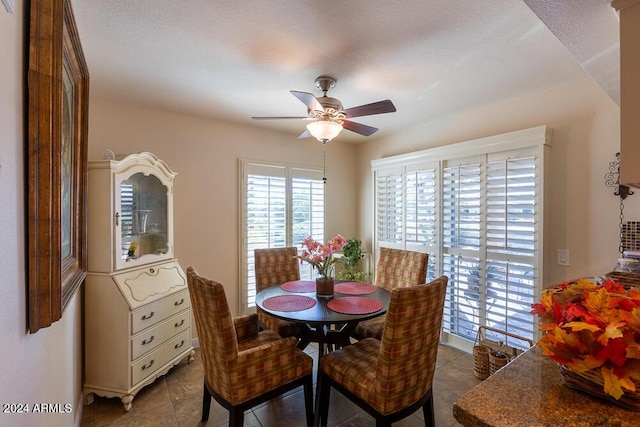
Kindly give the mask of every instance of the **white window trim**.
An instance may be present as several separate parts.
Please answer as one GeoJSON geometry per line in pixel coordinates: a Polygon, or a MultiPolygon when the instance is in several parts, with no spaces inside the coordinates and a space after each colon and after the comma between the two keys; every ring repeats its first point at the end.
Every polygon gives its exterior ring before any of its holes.
{"type": "Polygon", "coordinates": [[[384,158],[371,160],[372,172],[385,168],[396,166],[406,166],[424,161],[439,161],[505,151],[544,145],[550,148],[551,129],[544,125],[526,129],[462,142],[384,158]]]}

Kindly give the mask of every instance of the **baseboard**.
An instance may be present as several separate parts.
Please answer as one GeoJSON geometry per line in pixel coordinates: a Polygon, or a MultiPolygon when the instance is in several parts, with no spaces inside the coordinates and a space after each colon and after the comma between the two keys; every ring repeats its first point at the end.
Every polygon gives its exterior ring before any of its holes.
{"type": "Polygon", "coordinates": [[[199,348],[199,341],[197,337],[196,338],[192,338],[192,347],[197,348],[199,348]]]}
{"type": "Polygon", "coordinates": [[[80,427],[81,424],[84,407],[84,395],[82,387],[80,387],[80,391],[78,399],[75,408],[76,408],[75,413],[74,425],[77,427],[80,427]]]}

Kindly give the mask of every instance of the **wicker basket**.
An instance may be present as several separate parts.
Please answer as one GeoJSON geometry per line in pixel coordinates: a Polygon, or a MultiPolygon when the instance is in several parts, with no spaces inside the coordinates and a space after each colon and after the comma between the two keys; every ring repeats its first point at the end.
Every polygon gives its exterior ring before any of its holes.
{"type": "Polygon", "coordinates": [[[636,388],[636,392],[630,392],[627,389],[618,401],[612,396],[605,393],[603,389],[604,385],[604,381],[599,369],[593,369],[583,373],[576,372],[564,365],[559,365],[562,380],[565,385],[569,387],[608,401],[618,406],[634,411],[640,411],[640,382],[634,381],[636,388]]]}
{"type": "Polygon", "coordinates": [[[488,359],[489,359],[489,375],[492,375],[498,370],[507,364],[512,358],[505,353],[496,351],[490,351],[488,359]]]}
{"type": "Polygon", "coordinates": [[[473,352],[474,375],[478,378],[483,380],[487,378],[516,357],[524,351],[506,344],[502,341],[497,341],[491,340],[486,337],[487,330],[505,336],[505,342],[507,337],[514,338],[528,343],[529,347],[534,346],[531,340],[500,330],[490,327],[484,326],[480,326],[474,343],[473,352]],[[505,358],[497,357],[497,353],[502,353],[507,356],[505,358]]]}
{"type": "Polygon", "coordinates": [[[474,375],[478,378],[483,380],[489,377],[489,349],[482,345],[474,345],[473,350],[473,359],[474,375]]]}
{"type": "Polygon", "coordinates": [[[610,278],[614,280],[623,285],[624,289],[629,289],[633,287],[640,287],[640,273],[623,272],[619,272],[613,271],[612,272],[606,273],[604,277],[610,278]]]}

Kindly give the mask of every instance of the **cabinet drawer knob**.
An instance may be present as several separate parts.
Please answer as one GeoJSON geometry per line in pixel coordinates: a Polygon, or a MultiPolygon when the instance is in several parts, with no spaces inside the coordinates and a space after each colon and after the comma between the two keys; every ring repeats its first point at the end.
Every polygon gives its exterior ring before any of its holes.
{"type": "Polygon", "coordinates": [[[181,326],[185,323],[185,319],[181,319],[181,321],[180,322],[176,322],[174,326],[176,327],[176,328],[181,326]]]}
{"type": "Polygon", "coordinates": [[[148,369],[152,367],[155,361],[155,359],[152,359],[149,363],[142,366],[141,369],[142,370],[144,370],[148,369]]]}
{"type": "Polygon", "coordinates": [[[150,344],[150,343],[154,341],[155,337],[153,334],[147,341],[147,339],[143,340],[141,344],[144,345],[150,344]]]}
{"type": "Polygon", "coordinates": [[[149,268],[149,272],[152,274],[155,273],[155,269],[153,268],[149,268]]]}
{"type": "Polygon", "coordinates": [[[174,305],[177,306],[182,305],[184,302],[184,298],[183,298],[179,301],[174,302],[174,305]]]}
{"type": "Polygon", "coordinates": [[[147,315],[146,314],[141,317],[141,320],[146,320],[150,319],[154,316],[155,312],[153,311],[151,312],[147,315]]]}
{"type": "Polygon", "coordinates": [[[178,349],[182,347],[185,343],[184,339],[183,341],[182,339],[181,343],[175,345],[174,348],[174,349],[178,349]]]}

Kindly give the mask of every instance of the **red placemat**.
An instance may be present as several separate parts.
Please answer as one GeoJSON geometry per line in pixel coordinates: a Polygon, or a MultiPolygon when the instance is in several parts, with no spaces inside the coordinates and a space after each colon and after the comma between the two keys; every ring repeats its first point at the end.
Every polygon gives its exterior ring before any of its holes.
{"type": "Polygon", "coordinates": [[[335,298],[327,303],[327,307],[334,311],[345,314],[367,314],[375,312],[382,309],[383,305],[381,302],[367,297],[347,297],[335,298]]]}
{"type": "Polygon", "coordinates": [[[263,304],[264,308],[271,310],[284,311],[282,312],[300,311],[308,309],[312,307],[316,304],[316,300],[307,296],[297,295],[280,295],[264,299],[263,304]]]}
{"type": "Polygon", "coordinates": [[[334,288],[335,292],[344,293],[342,294],[359,295],[370,294],[375,292],[377,288],[376,286],[369,284],[357,282],[345,282],[336,284],[334,288]]]}
{"type": "Polygon", "coordinates": [[[281,289],[290,292],[314,292],[316,289],[316,285],[314,281],[299,280],[293,281],[286,282],[281,285],[281,289]]]}

